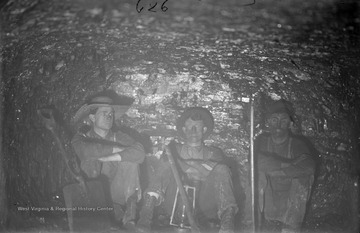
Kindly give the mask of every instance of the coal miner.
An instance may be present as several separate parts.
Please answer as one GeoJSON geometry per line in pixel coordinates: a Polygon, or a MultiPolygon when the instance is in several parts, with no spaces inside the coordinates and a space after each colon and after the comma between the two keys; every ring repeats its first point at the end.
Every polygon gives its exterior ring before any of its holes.
{"type": "Polygon", "coordinates": [[[282,100],[278,100],[268,107],[267,122],[269,129],[269,133],[263,133],[256,138],[254,145],[254,153],[258,168],[258,179],[259,205],[262,216],[262,226],[266,228],[266,223],[280,223],[283,232],[299,232],[303,221],[313,181],[315,166],[315,162],[309,146],[306,142],[299,137],[292,134],[290,128],[293,118],[293,111],[289,102],[282,100]]]}
{"type": "MultiPolygon", "coordinates": [[[[190,184],[196,187],[198,193],[195,210],[195,220],[200,223],[202,219],[205,224],[207,220],[214,219],[220,220],[220,232],[234,232],[234,215],[237,213],[238,209],[234,196],[230,170],[227,166],[223,164],[224,154],[220,149],[204,145],[204,140],[212,133],[214,125],[214,120],[212,115],[207,109],[199,107],[192,107],[185,110],[181,116],[177,120],[176,127],[179,134],[184,141],[183,144],[177,143],[175,147],[177,152],[174,156],[179,168],[179,172],[185,176],[184,184],[190,184]]],[[[152,224],[153,215],[155,206],[162,206],[169,216],[174,203],[174,199],[177,186],[169,162],[164,161],[158,169],[154,179],[152,179],[148,187],[144,193],[144,203],[140,212],[136,228],[137,232],[150,232],[152,224]]],[[[169,154],[169,146],[165,150],[169,154]]]]}
{"type": "Polygon", "coordinates": [[[143,162],[145,155],[143,146],[128,135],[120,131],[114,130],[114,121],[117,120],[126,113],[131,104],[125,96],[118,96],[114,91],[105,91],[92,96],[76,113],[73,120],[74,123],[89,122],[91,126],[86,130],[81,130],[72,138],[72,145],[81,162],[81,168],[88,178],[107,177],[110,188],[110,193],[114,208],[115,221],[123,223],[125,227],[130,227],[135,225],[136,209],[137,202],[141,199],[141,191],[139,179],[139,164],[143,162]],[[125,213],[121,206],[125,206],[125,213]]]}

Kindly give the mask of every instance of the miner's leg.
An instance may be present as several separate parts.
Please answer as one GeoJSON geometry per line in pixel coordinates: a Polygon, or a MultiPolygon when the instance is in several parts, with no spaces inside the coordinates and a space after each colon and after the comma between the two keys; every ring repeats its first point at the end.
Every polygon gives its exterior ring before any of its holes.
{"type": "MultiPolygon", "coordinates": [[[[115,208],[120,205],[126,205],[126,209],[123,215],[122,219],[116,219],[117,221],[121,220],[125,227],[133,227],[135,224],[136,210],[136,206],[137,202],[141,197],[141,191],[139,179],[139,165],[135,163],[127,162],[108,162],[103,164],[103,169],[102,173],[108,176],[110,181],[110,190],[112,199],[114,203],[115,208]]],[[[118,218],[121,216],[116,212],[120,212],[115,209],[115,217],[118,218]]]]}
{"type": "Polygon", "coordinates": [[[220,219],[221,223],[220,232],[234,232],[234,218],[235,214],[238,210],[233,191],[233,187],[230,170],[227,166],[219,164],[220,165],[215,166],[205,181],[203,182],[200,194],[199,203],[200,208],[202,212],[210,218],[215,215],[220,219]]]}
{"type": "Polygon", "coordinates": [[[257,191],[256,188],[255,191],[258,192],[258,206],[256,210],[257,214],[256,215],[257,219],[253,221],[257,224],[256,228],[262,230],[263,230],[265,223],[266,218],[265,217],[265,197],[267,185],[267,179],[266,175],[262,172],[259,172],[258,183],[257,191]]]}
{"type": "Polygon", "coordinates": [[[145,192],[144,191],[144,196],[143,205],[140,211],[139,219],[136,225],[136,232],[141,233],[150,232],[153,218],[154,208],[162,203],[164,199],[164,191],[167,187],[170,181],[169,182],[171,175],[171,171],[168,163],[166,163],[159,161],[158,168],[153,177],[150,178],[150,182],[149,186],[145,192]]]}
{"type": "Polygon", "coordinates": [[[159,198],[158,194],[153,192],[149,192],[151,193],[146,193],[144,197],[144,202],[139,215],[139,220],[137,223],[136,228],[136,232],[141,233],[143,233],[150,232],[153,216],[154,209],[156,202],[159,198]]]}
{"type": "Polygon", "coordinates": [[[285,214],[283,223],[284,222],[285,226],[282,232],[300,232],[301,228],[304,218],[306,210],[307,203],[309,199],[310,194],[313,181],[313,177],[311,175],[307,180],[293,179],[292,184],[290,191],[290,196],[288,204],[288,208],[285,214]]]}
{"type": "Polygon", "coordinates": [[[123,217],[122,220],[123,225],[128,229],[133,229],[135,226],[136,211],[138,196],[136,191],[134,194],[127,199],[126,204],[126,209],[123,217]]]}

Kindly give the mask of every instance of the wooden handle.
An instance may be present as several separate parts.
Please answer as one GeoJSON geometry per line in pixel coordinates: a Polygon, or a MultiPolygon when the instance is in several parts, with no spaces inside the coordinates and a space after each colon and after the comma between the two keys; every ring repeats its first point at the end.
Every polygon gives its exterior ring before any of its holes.
{"type": "Polygon", "coordinates": [[[177,153],[175,143],[173,140],[169,145],[170,150],[167,154],[170,165],[177,185],[179,190],[180,195],[182,199],[183,204],[185,205],[186,213],[190,223],[192,232],[195,233],[200,233],[200,232],[199,228],[195,222],[193,214],[190,207],[188,198],[186,194],[175,163],[174,159],[173,154],[177,153]]]}
{"type": "MultiPolygon", "coordinates": [[[[50,108],[43,108],[45,109],[41,109],[37,110],[38,115],[39,115],[43,122],[45,126],[51,133],[57,145],[60,150],[62,156],[72,176],[78,181],[84,192],[85,193],[87,193],[87,189],[84,177],[78,172],[74,171],[73,167],[71,167],[69,163],[70,161],[67,154],[62,142],[61,141],[57,131],[57,124],[54,118],[54,110],[50,108]]],[[[79,167],[77,163],[76,165],[78,167],[79,167]]]]}

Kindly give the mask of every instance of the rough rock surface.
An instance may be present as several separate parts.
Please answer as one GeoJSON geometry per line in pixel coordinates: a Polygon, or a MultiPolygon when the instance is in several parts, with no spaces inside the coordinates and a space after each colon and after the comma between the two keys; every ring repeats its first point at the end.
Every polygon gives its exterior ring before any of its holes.
{"type": "MultiPolygon", "coordinates": [[[[38,206],[42,205],[67,182],[71,179],[55,145],[48,133],[41,126],[35,110],[44,106],[56,106],[64,120],[62,136],[67,146],[73,130],[68,123],[87,96],[101,90],[111,88],[136,100],[122,123],[142,132],[148,130],[173,130],[176,117],[185,107],[198,105],[208,107],[215,117],[215,133],[206,141],[223,149],[228,156],[236,159],[243,185],[247,180],[250,124],[249,109],[249,96],[255,95],[255,106],[256,134],[265,129],[263,110],[268,98],[287,98],[292,100],[297,110],[294,131],[309,136],[319,153],[319,176],[307,220],[308,230],[352,232],[357,222],[358,202],[356,159],[358,155],[359,115],[358,105],[360,88],[358,60],[359,56],[359,27],[358,4],[354,1],[253,1],[246,1],[184,0],[180,1],[164,0],[117,1],[113,0],[22,1],[10,0],[2,4],[1,47],[3,73],[1,90],[4,96],[4,124],[3,135],[5,170],[8,178],[6,189],[10,206],[9,215],[20,215],[27,220],[32,213],[19,213],[15,207],[31,205],[38,206]]],[[[40,216],[35,222],[45,224],[40,216]]]]}

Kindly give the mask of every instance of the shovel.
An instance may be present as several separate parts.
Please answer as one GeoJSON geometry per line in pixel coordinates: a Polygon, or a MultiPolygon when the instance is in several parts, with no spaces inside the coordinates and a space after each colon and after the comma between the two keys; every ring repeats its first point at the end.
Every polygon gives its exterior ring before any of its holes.
{"type": "Polygon", "coordinates": [[[193,213],[192,214],[191,208],[188,197],[186,193],[177,168],[175,163],[174,154],[176,154],[177,153],[176,148],[175,141],[171,141],[169,145],[169,150],[167,151],[167,155],[171,169],[173,173],[175,180],[176,183],[179,190],[180,196],[185,207],[185,211],[189,221],[191,228],[191,232],[194,233],[200,233],[200,230],[198,225],[196,224],[193,213]]]}
{"type": "Polygon", "coordinates": [[[48,108],[38,109],[37,112],[46,128],[50,131],[71,174],[77,183],[67,185],[63,188],[63,192],[67,214],[69,228],[70,232],[82,232],[96,231],[96,232],[109,230],[111,226],[110,218],[113,212],[113,208],[110,197],[109,191],[105,192],[104,190],[109,190],[109,187],[105,179],[99,179],[85,180],[80,171],[79,167],[75,161],[75,165],[67,154],[63,144],[57,131],[58,126],[54,118],[54,109],[48,108]]]}

